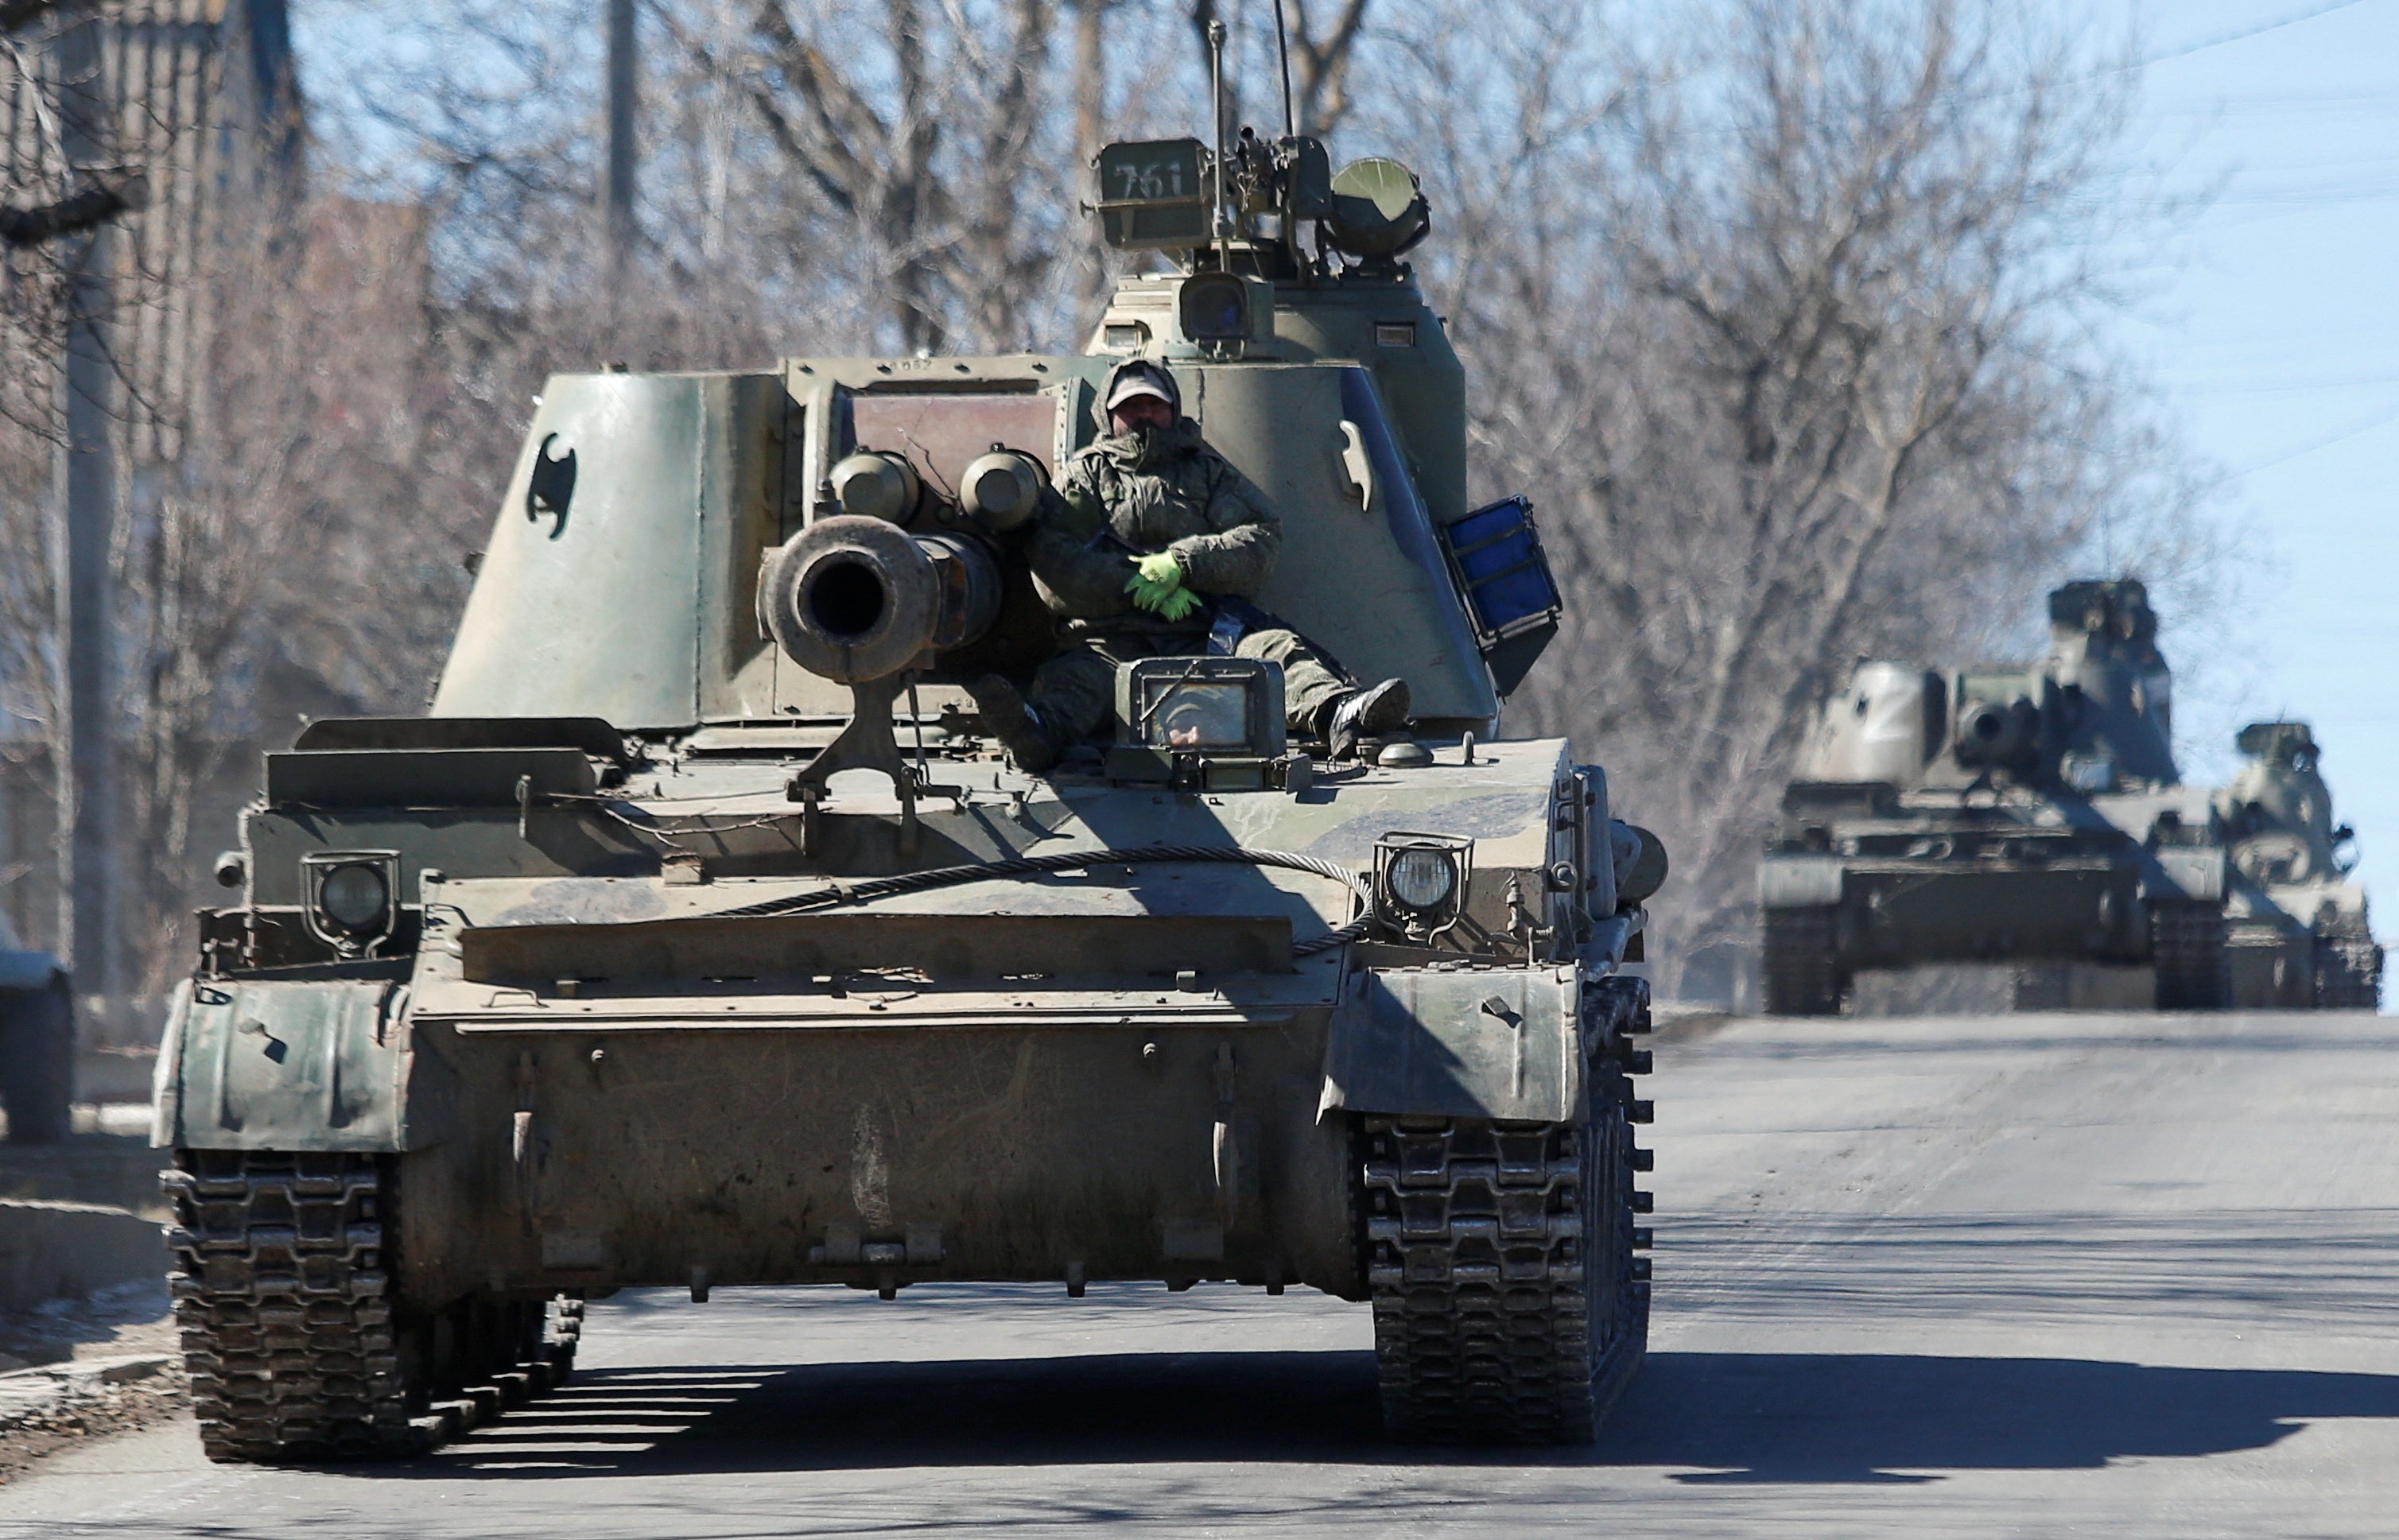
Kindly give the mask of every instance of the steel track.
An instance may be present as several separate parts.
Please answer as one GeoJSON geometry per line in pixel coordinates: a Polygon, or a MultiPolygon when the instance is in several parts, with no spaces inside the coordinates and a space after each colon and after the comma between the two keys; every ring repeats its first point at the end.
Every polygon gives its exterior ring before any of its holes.
{"type": "Polygon", "coordinates": [[[540,1304],[468,1302],[431,1320],[395,1320],[390,1248],[394,1157],[347,1153],[180,1152],[178,1169],[161,1174],[177,1218],[167,1237],[177,1265],[170,1281],[204,1452],[216,1461],[270,1462],[400,1456],[421,1452],[501,1410],[562,1382],[571,1370],[582,1317],[580,1301],[560,1301],[550,1336],[544,1341],[540,1304]]]}
{"type": "Polygon", "coordinates": [[[1368,1116],[1362,1123],[1362,1226],[1386,1428],[1396,1438],[1431,1441],[1587,1442],[1645,1355],[1649,1296],[1647,1230],[1633,1223],[1651,1204],[1632,1179],[1650,1159],[1633,1141],[1632,1123],[1648,1121],[1650,1106],[1631,1097],[1630,1075],[1647,1072],[1649,1056],[1628,1042],[1648,1027],[1646,987],[1634,979],[1601,979],[1584,1033],[1590,1055],[1590,1111],[1579,1123],[1556,1125],[1457,1118],[1368,1116]]]}

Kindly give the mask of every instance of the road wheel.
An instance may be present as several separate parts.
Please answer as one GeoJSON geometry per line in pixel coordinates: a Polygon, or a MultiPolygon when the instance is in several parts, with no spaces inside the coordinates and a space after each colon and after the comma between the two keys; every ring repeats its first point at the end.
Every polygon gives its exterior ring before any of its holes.
{"type": "Polygon", "coordinates": [[[1837,948],[1837,910],[1834,905],[1766,910],[1763,969],[1767,1014],[1780,1016],[1839,1016],[1849,981],[1840,966],[1837,948]]]}
{"type": "Polygon", "coordinates": [[[2317,1008],[2377,1010],[2379,1006],[2379,987],[2383,952],[2367,933],[2319,934],[2314,939],[2313,999],[2317,1008]]]}
{"type": "Polygon", "coordinates": [[[37,990],[0,991],[0,1103],[7,1116],[10,1144],[53,1143],[70,1136],[75,1043],[75,1027],[72,992],[65,978],[54,976],[48,985],[37,990]]]}
{"type": "Polygon", "coordinates": [[[2159,1010],[2211,1010],[2226,1008],[2230,997],[2230,963],[2226,948],[2227,925],[2220,906],[2209,903],[2159,900],[2150,905],[2150,923],[2155,978],[2155,1006],[2159,1010]]]}
{"type": "Polygon", "coordinates": [[[1630,1048],[1621,1027],[1647,1028],[1646,995],[1622,991],[1601,1001],[1644,1007],[1598,1041],[1585,1116],[1561,1125],[1457,1118],[1370,1116],[1362,1121],[1365,1246],[1385,1426],[1393,1438],[1426,1441],[1587,1442],[1645,1354],[1648,1308],[1647,1259],[1633,1254],[1649,1237],[1633,1223],[1650,1198],[1633,1187],[1633,1173],[1650,1160],[1633,1141],[1632,1123],[1647,1120],[1648,1105],[1631,1098],[1629,1075],[1647,1069],[1647,1054],[1630,1048]]]}

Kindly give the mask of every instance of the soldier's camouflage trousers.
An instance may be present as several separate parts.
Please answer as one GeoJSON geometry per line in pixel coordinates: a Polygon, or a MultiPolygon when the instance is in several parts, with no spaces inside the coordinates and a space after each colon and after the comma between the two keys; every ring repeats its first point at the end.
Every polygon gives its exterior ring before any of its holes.
{"type": "MultiPolygon", "coordinates": [[[[1062,747],[1091,738],[1108,723],[1114,712],[1117,666],[1155,656],[1180,655],[1207,651],[1206,632],[1184,638],[1157,638],[1133,634],[1087,635],[1069,643],[1065,651],[1039,666],[1027,697],[1051,741],[1062,747]]],[[[1235,646],[1232,655],[1278,662],[1283,669],[1287,724],[1295,736],[1312,735],[1325,703],[1354,686],[1335,663],[1287,628],[1268,627],[1245,632],[1235,646]]]]}

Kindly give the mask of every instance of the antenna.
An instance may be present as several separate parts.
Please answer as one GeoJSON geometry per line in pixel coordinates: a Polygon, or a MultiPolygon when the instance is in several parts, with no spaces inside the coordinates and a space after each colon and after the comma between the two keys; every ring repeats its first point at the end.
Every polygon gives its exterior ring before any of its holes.
{"type": "Polygon", "coordinates": [[[1223,51],[1227,34],[1225,22],[1212,17],[1206,27],[1212,64],[1212,115],[1213,121],[1213,157],[1214,208],[1213,226],[1217,246],[1220,270],[1229,271],[1229,252],[1227,242],[1228,223],[1226,209],[1225,170],[1225,107],[1223,72],[1223,51]]]}
{"type": "Polygon", "coordinates": [[[1274,7],[1285,133],[1287,139],[1296,138],[1288,37],[1283,0],[1274,0],[1274,7]]]}

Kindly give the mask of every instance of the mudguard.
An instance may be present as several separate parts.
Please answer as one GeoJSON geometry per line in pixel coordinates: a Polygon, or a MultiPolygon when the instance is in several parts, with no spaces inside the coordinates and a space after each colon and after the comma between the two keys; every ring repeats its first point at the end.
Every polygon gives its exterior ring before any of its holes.
{"type": "Polygon", "coordinates": [[[1841,857],[1769,854],[1761,863],[1759,871],[1759,897],[1762,907],[1769,909],[1816,907],[1839,904],[1843,897],[1846,865],[1841,857]]]}
{"type": "Polygon", "coordinates": [[[435,1077],[442,1067],[411,1052],[400,1015],[406,991],[395,981],[370,979],[196,980],[185,981],[172,1001],[157,1062],[156,1147],[303,1151],[399,1152],[438,1142],[440,1096],[410,1096],[411,1073],[435,1077]]]}
{"type": "Polygon", "coordinates": [[[2223,845],[2163,847],[2155,851],[2156,873],[2145,875],[2146,896],[2154,898],[2178,898],[2204,902],[2220,900],[2225,895],[2228,851],[2223,845]]]}
{"type": "Polygon", "coordinates": [[[1582,1090],[1579,1039],[1580,976],[1575,968],[1447,970],[1373,969],[1354,974],[1328,1033],[1321,1110],[1569,1122],[1577,1115],[1582,1090]]]}

